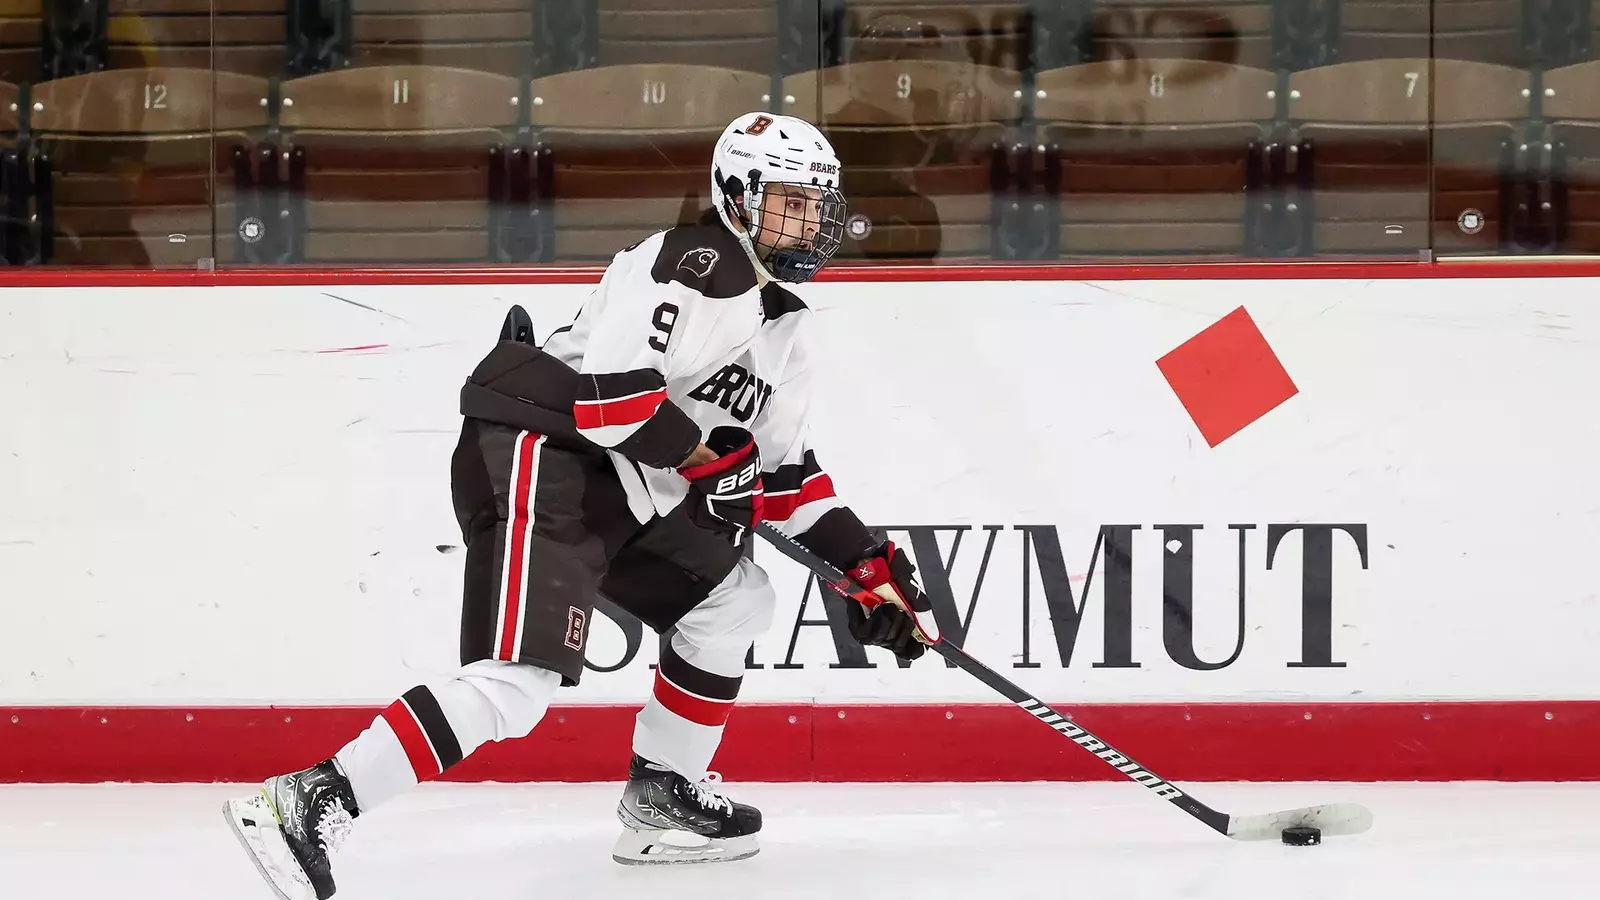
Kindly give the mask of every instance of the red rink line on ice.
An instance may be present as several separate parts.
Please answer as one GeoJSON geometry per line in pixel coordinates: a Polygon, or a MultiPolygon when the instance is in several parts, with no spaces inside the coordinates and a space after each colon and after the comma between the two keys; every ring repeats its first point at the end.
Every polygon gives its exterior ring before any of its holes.
{"type": "MultiPolygon", "coordinates": [[[[1600,780],[1600,701],[1447,703],[1062,705],[1057,708],[1166,778],[1181,781],[1600,780]]],[[[748,704],[735,707],[715,766],[730,780],[843,782],[1102,780],[1118,778],[1108,767],[1024,712],[1008,705],[818,705],[748,704]]],[[[247,781],[302,767],[326,757],[372,721],[378,707],[12,707],[0,708],[0,782],[247,781]]],[[[529,738],[486,747],[446,775],[450,781],[609,781],[624,777],[637,706],[566,706],[553,708],[529,738]]]]}
{"type": "MultiPolygon", "coordinates": [[[[1600,258],[1545,258],[1383,262],[1321,262],[1309,261],[1125,264],[836,265],[820,273],[819,282],[1105,281],[1152,280],[1246,280],[1566,277],[1600,277],[1600,258]]],[[[0,287],[69,287],[270,286],[366,284],[582,284],[599,282],[601,267],[507,266],[503,267],[316,268],[312,267],[267,267],[213,270],[164,269],[156,270],[15,268],[0,269],[0,287]]]]}

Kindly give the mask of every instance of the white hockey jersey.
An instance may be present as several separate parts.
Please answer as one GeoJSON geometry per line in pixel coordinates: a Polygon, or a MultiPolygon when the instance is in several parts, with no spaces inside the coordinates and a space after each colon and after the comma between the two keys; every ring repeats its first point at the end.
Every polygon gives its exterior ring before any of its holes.
{"type": "Polygon", "coordinates": [[[815,360],[813,311],[776,281],[758,288],[755,269],[734,238],[713,214],[697,224],[660,232],[617,254],[572,324],[551,335],[542,348],[580,373],[582,388],[574,412],[580,434],[606,448],[640,522],[671,511],[686,497],[687,483],[673,468],[645,465],[637,459],[679,459],[717,425],[735,425],[752,431],[762,461],[767,519],[791,536],[806,532],[823,514],[842,505],[806,440],[815,360]]]}

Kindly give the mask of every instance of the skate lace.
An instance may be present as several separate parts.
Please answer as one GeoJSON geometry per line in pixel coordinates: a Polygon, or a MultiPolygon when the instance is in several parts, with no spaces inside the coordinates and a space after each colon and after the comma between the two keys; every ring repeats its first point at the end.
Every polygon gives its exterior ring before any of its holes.
{"type": "Polygon", "coordinates": [[[719,772],[707,772],[705,779],[697,783],[689,783],[689,787],[695,798],[704,808],[711,810],[716,810],[732,814],[732,802],[727,798],[714,790],[714,786],[722,783],[722,778],[719,772]]]}
{"type": "Polygon", "coordinates": [[[316,826],[317,836],[325,852],[329,854],[335,853],[345,841],[353,828],[353,818],[340,800],[329,798],[323,805],[316,826]]]}

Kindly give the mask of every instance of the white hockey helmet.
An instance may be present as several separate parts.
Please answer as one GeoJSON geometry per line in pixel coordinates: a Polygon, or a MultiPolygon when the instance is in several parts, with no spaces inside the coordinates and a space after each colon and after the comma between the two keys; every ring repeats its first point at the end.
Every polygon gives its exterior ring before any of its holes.
{"type": "Polygon", "coordinates": [[[840,250],[844,235],[845,203],[840,189],[842,168],[829,142],[815,126],[797,117],[753,111],[739,116],[727,126],[715,145],[712,166],[712,199],[725,225],[735,232],[754,265],[773,279],[793,283],[806,282],[840,250]],[[807,202],[791,204],[781,197],[769,202],[768,185],[793,185],[806,189],[807,202]]]}

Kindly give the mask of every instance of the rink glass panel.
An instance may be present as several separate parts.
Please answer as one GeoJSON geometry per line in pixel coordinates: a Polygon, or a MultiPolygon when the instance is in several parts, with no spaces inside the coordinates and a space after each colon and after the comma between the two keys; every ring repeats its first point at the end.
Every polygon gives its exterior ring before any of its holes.
{"type": "Polygon", "coordinates": [[[207,267],[598,263],[656,229],[691,220],[710,205],[710,144],[733,115],[758,109],[802,115],[822,126],[844,159],[852,225],[840,259],[849,264],[1281,259],[1414,259],[1431,254],[1585,253],[1600,242],[1600,98],[1591,11],[1572,0],[1092,0],[953,3],[943,0],[110,0],[73,7],[13,0],[0,16],[0,127],[5,133],[6,259],[13,264],[207,267]]]}

